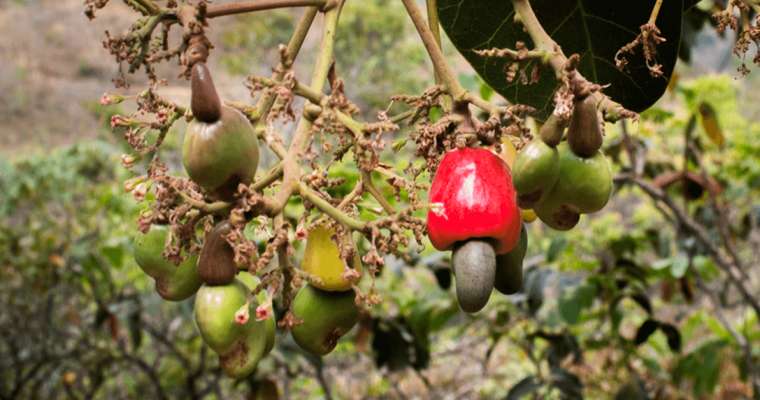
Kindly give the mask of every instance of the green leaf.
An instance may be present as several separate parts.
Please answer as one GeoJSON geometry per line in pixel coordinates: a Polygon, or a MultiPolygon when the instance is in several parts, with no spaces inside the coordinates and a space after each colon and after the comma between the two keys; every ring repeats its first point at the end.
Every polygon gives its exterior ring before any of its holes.
{"type": "Polygon", "coordinates": [[[560,253],[567,247],[568,243],[567,239],[563,236],[553,240],[547,252],[547,262],[551,263],[555,261],[560,253]]]}
{"type": "Polygon", "coordinates": [[[505,400],[518,400],[539,390],[544,385],[541,381],[534,376],[528,376],[513,386],[509,391],[506,396],[505,400]]]}
{"type": "Polygon", "coordinates": [[[558,300],[558,305],[559,311],[562,316],[568,323],[573,324],[577,323],[582,308],[590,307],[596,295],[596,288],[592,285],[580,285],[575,288],[572,294],[573,295],[560,297],[558,300]]]}
{"type": "Polygon", "coordinates": [[[124,250],[123,246],[107,246],[101,248],[101,254],[107,258],[111,263],[114,268],[119,269],[123,266],[123,260],[124,250]]]}
{"type": "Polygon", "coordinates": [[[673,262],[670,268],[671,273],[674,278],[680,278],[684,276],[686,271],[688,267],[688,259],[686,255],[681,255],[676,257],[673,262]]]}
{"type": "Polygon", "coordinates": [[[490,101],[491,98],[494,92],[495,92],[493,88],[486,83],[482,83],[480,87],[480,97],[486,101],[490,101]]]}
{"type": "Polygon", "coordinates": [[[442,116],[442,109],[439,107],[432,107],[429,112],[429,116],[431,123],[436,123],[442,116]]]}
{"type": "MultiPolygon", "coordinates": [[[[640,27],[648,21],[656,0],[629,2],[612,2],[605,0],[570,0],[564,1],[532,0],[530,4],[543,28],[562,48],[565,55],[580,54],[579,72],[589,80],[602,85],[612,84],[603,92],[632,111],[643,111],[656,102],[664,93],[676,62],[681,35],[682,1],[663,1],[656,23],[667,41],[657,46],[656,60],[661,63],[664,77],[652,79],[640,46],[635,49],[635,54],[626,53],[628,71],[619,71],[615,65],[615,56],[619,49],[633,41],[640,33],[640,27]]],[[[537,109],[536,118],[544,120],[554,108],[553,97],[559,85],[553,73],[544,70],[538,82],[528,86],[521,83],[519,77],[509,83],[503,70],[507,64],[507,59],[483,58],[472,51],[499,48],[515,49],[516,42],[523,41],[528,49],[535,49],[533,42],[522,26],[514,23],[514,10],[510,1],[472,0],[439,0],[437,4],[441,25],[454,45],[486,83],[512,103],[527,104],[537,109]]],[[[531,61],[523,66],[530,77],[535,62],[531,61]]]]}
{"type": "Polygon", "coordinates": [[[661,259],[654,262],[651,264],[652,269],[659,270],[664,269],[668,267],[673,264],[674,259],[668,258],[664,259],[661,259]]]}

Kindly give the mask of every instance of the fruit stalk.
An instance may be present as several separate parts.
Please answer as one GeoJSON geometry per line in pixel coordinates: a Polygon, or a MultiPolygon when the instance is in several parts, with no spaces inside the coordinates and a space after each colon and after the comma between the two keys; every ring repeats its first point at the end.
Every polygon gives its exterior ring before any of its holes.
{"type": "MultiPolygon", "coordinates": [[[[312,123],[309,119],[302,116],[300,120],[286,157],[281,188],[275,195],[275,199],[279,203],[275,214],[283,209],[293,194],[298,193],[300,188],[299,184],[301,172],[301,162],[307,146],[312,123]]],[[[339,17],[344,1],[341,1],[338,6],[326,12],[319,52],[311,84],[311,89],[321,93],[324,89],[328,73],[332,63],[334,43],[339,17]]]]}
{"type": "Polygon", "coordinates": [[[328,4],[331,0],[259,0],[259,1],[235,4],[207,7],[206,18],[212,18],[259,11],[281,8],[312,7],[319,9],[328,4]]]}

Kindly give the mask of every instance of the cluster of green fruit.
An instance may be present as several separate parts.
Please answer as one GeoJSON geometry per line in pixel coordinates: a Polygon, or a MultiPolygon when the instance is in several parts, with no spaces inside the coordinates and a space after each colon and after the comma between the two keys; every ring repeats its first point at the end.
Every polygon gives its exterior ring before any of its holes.
{"type": "Polygon", "coordinates": [[[156,281],[156,290],[166,300],[181,301],[195,295],[194,315],[203,340],[218,354],[221,368],[228,376],[238,378],[249,375],[256,367],[260,359],[274,348],[276,326],[273,318],[259,321],[252,319],[241,320],[235,315],[247,305],[250,314],[256,315],[256,309],[268,299],[264,290],[249,302],[249,296],[259,283],[258,278],[243,270],[239,271],[234,259],[234,252],[223,236],[230,231],[229,221],[223,221],[217,225],[207,237],[200,255],[189,257],[178,266],[161,257],[169,229],[166,225],[153,225],[146,235],[138,232],[134,242],[135,260],[142,270],[156,281]]]}
{"type": "MultiPolygon", "coordinates": [[[[181,301],[195,295],[194,314],[196,323],[205,343],[218,354],[221,368],[226,375],[237,379],[253,373],[260,359],[274,349],[276,329],[275,319],[271,314],[271,295],[263,291],[254,297],[250,294],[260,283],[259,278],[236,265],[234,250],[225,238],[230,232],[232,224],[227,220],[219,223],[206,237],[199,255],[189,257],[177,266],[162,257],[169,230],[166,225],[153,225],[146,234],[138,232],[134,244],[136,262],[144,272],[155,280],[157,292],[166,300],[181,301]]],[[[238,185],[252,183],[258,166],[259,150],[256,135],[250,123],[239,111],[221,104],[206,66],[198,62],[192,69],[192,94],[191,105],[194,121],[189,124],[183,147],[183,162],[190,178],[222,201],[232,201],[238,185]]],[[[316,355],[324,355],[333,350],[338,340],[357,323],[358,309],[350,283],[342,278],[345,269],[337,248],[330,238],[335,232],[318,226],[309,234],[302,269],[320,278],[322,284],[308,284],[296,295],[293,305],[294,314],[303,320],[291,330],[295,342],[306,351],[316,355]]],[[[361,263],[357,253],[354,263],[360,277],[361,263]]]]}
{"type": "Polygon", "coordinates": [[[553,114],[542,127],[539,136],[527,144],[515,159],[514,166],[514,187],[517,192],[517,204],[524,209],[533,209],[535,213],[545,224],[554,229],[564,231],[571,229],[579,223],[580,215],[599,211],[608,203],[612,190],[612,179],[610,166],[600,150],[603,142],[603,136],[597,112],[597,105],[592,95],[575,101],[572,117],[567,130],[567,141],[562,141],[566,125],[553,114]]]}
{"type": "MultiPolygon", "coordinates": [[[[199,256],[191,256],[177,266],[161,256],[169,229],[166,225],[153,225],[146,235],[138,232],[134,244],[136,262],[145,273],[156,280],[156,291],[166,300],[181,301],[195,295],[194,316],[204,342],[218,354],[220,365],[225,374],[234,378],[245,377],[254,371],[260,359],[274,349],[276,329],[275,319],[271,314],[271,301],[264,290],[249,301],[250,294],[260,283],[258,277],[238,268],[234,260],[234,251],[224,238],[230,231],[230,221],[222,221],[208,234],[199,256]],[[249,315],[264,316],[263,318],[248,318],[249,315]]],[[[353,328],[358,319],[358,309],[350,283],[342,278],[345,269],[337,247],[330,238],[334,231],[318,227],[310,232],[301,269],[320,278],[322,283],[308,284],[299,291],[294,300],[293,308],[295,315],[302,318],[302,323],[293,327],[291,332],[295,341],[303,350],[316,355],[325,355],[332,351],[340,338],[353,328]]],[[[355,260],[357,271],[362,272],[358,253],[355,260]]]]}

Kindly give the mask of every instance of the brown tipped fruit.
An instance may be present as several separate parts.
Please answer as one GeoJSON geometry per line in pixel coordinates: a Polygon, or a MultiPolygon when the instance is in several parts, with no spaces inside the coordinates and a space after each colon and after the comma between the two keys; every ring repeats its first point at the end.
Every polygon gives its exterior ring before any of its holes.
{"type": "Polygon", "coordinates": [[[196,268],[198,256],[191,256],[177,266],[171,261],[166,260],[162,256],[167,235],[169,231],[169,227],[165,225],[152,225],[147,234],[138,232],[134,241],[134,254],[136,263],[146,274],[154,279],[156,283],[156,290],[162,298],[171,301],[181,301],[188,298],[198,291],[202,283],[196,268]]]}
{"type": "Polygon", "coordinates": [[[566,124],[566,120],[562,120],[553,113],[550,116],[540,129],[539,134],[540,139],[550,147],[556,147],[561,141],[563,137],[566,124]]]}
{"type": "Polygon", "coordinates": [[[528,237],[525,225],[523,223],[521,234],[517,244],[510,252],[496,256],[496,266],[494,288],[505,295],[510,295],[518,292],[522,288],[523,274],[523,261],[527,251],[528,241],[528,237]]]}
{"type": "MultiPolygon", "coordinates": [[[[222,370],[228,377],[235,379],[243,378],[253,373],[264,354],[265,355],[265,347],[267,340],[267,335],[263,334],[258,329],[251,329],[245,338],[238,339],[233,347],[228,353],[219,355],[219,363],[222,370]]],[[[262,324],[263,322],[257,322],[252,318],[255,323],[262,324]]]]}
{"type": "Polygon", "coordinates": [[[222,105],[212,80],[210,72],[204,62],[198,62],[192,67],[191,76],[191,108],[194,118],[201,122],[212,123],[217,121],[221,118],[222,112],[222,105]]]}
{"type": "Polygon", "coordinates": [[[257,170],[259,158],[259,151],[257,135],[247,118],[237,110],[223,105],[221,111],[221,116],[216,122],[210,123],[194,120],[188,126],[184,140],[182,155],[184,166],[190,179],[208,191],[214,193],[220,200],[230,202],[234,200],[240,184],[248,185],[253,182],[257,170]]]}
{"type": "Polygon", "coordinates": [[[324,291],[316,288],[310,284],[306,284],[295,297],[293,305],[293,311],[296,316],[303,319],[301,324],[293,326],[291,332],[294,340],[303,350],[315,355],[324,355],[330,353],[335,347],[339,339],[354,327],[358,319],[358,308],[355,303],[355,291],[332,292],[324,291]]]}
{"type": "Polygon", "coordinates": [[[583,99],[575,102],[571,121],[568,130],[567,141],[571,149],[580,155],[589,157],[594,155],[601,149],[603,142],[603,136],[597,112],[597,104],[594,96],[588,96],[583,99]]]}
{"type": "Polygon", "coordinates": [[[234,260],[235,253],[234,250],[224,237],[229,234],[231,227],[229,220],[226,220],[219,223],[208,235],[199,256],[197,270],[200,277],[207,285],[225,285],[233,282],[238,271],[238,267],[234,260]]]}
{"type": "Polygon", "coordinates": [[[537,205],[534,209],[539,219],[551,228],[560,231],[567,231],[575,227],[578,223],[580,219],[580,214],[574,206],[565,203],[555,197],[550,195],[539,205],[537,205]]]}
{"type": "Polygon", "coordinates": [[[597,151],[592,157],[580,157],[571,150],[567,144],[561,144],[558,148],[560,155],[560,172],[552,194],[567,203],[574,205],[580,214],[587,214],[601,211],[608,202],[613,189],[611,168],[607,160],[601,152],[597,151]]]}
{"type": "Polygon", "coordinates": [[[513,184],[517,194],[517,205],[523,209],[531,209],[545,198],[553,189],[559,173],[559,152],[554,148],[549,146],[541,140],[534,139],[518,154],[513,167],[513,184]]]}
{"type": "Polygon", "coordinates": [[[476,238],[456,243],[451,255],[452,270],[455,276],[456,291],[460,306],[465,312],[474,313],[480,310],[487,304],[494,286],[496,263],[496,255],[491,241],[483,238],[476,238]]]}
{"type": "Polygon", "coordinates": [[[544,200],[533,209],[537,215],[544,223],[556,230],[569,230],[577,224],[580,214],[586,214],[599,211],[608,203],[612,190],[612,179],[610,165],[600,151],[590,157],[583,157],[576,154],[567,143],[561,143],[557,148],[560,155],[560,172],[553,190],[544,200]]]}

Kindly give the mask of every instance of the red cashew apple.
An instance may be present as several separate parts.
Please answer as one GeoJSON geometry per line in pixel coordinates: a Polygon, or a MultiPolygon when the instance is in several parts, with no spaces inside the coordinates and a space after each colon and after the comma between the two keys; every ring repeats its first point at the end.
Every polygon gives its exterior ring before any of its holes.
{"type": "Polygon", "coordinates": [[[489,150],[464,148],[463,150],[455,149],[446,154],[441,162],[432,185],[429,202],[442,205],[440,212],[429,212],[427,222],[430,240],[435,248],[441,251],[451,250],[456,242],[474,238],[492,238],[496,255],[508,253],[517,243],[521,230],[521,214],[516,202],[516,193],[512,183],[512,176],[508,166],[501,158],[489,150]]]}
{"type": "Polygon", "coordinates": [[[483,149],[474,150],[466,148],[452,150],[443,157],[432,185],[429,202],[438,206],[429,212],[427,223],[429,236],[434,247],[441,251],[452,250],[452,269],[456,278],[458,299],[462,309],[468,312],[478,312],[487,303],[494,285],[496,264],[496,255],[506,254],[515,247],[520,236],[522,222],[521,213],[516,203],[516,195],[509,167],[500,157],[489,150],[483,149]]]}

